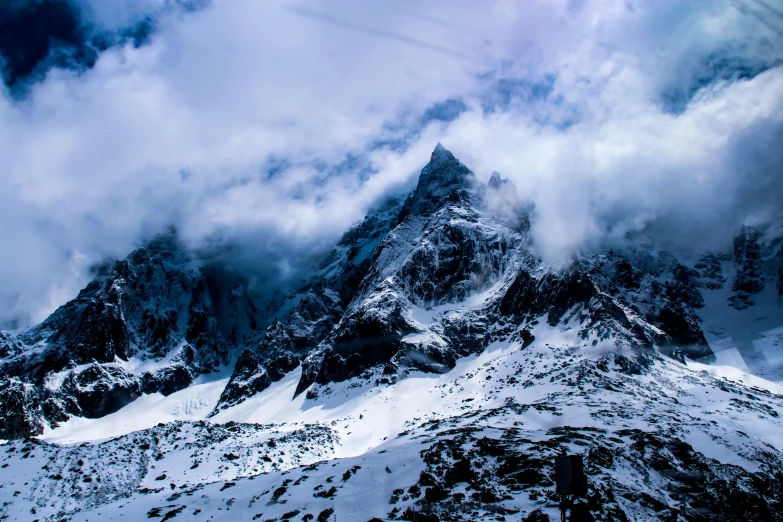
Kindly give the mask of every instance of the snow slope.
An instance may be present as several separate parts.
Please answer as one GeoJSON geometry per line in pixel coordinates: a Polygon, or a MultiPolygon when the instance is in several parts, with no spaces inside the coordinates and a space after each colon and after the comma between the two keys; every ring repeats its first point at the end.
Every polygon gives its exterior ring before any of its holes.
{"type": "MultiPolygon", "coordinates": [[[[192,400],[194,396],[141,399],[117,413],[126,415],[95,420],[89,430],[67,424],[46,434],[43,441],[13,441],[2,447],[2,514],[10,520],[139,520],[148,517],[190,518],[197,510],[201,520],[281,520],[333,512],[329,520],[399,519],[408,510],[445,520],[493,519],[502,513],[527,516],[539,509],[555,518],[556,509],[547,507],[552,500],[552,460],[561,450],[584,455],[590,475],[592,509],[613,521],[621,511],[631,520],[690,517],[704,509],[724,513],[727,506],[738,501],[737,484],[744,484],[742,494],[771,509],[780,499],[757,483],[783,465],[783,397],[780,386],[757,377],[743,382],[725,369],[693,363],[686,365],[658,355],[640,358],[631,352],[620,354],[612,347],[573,348],[575,328],[538,326],[535,342],[523,349],[519,343],[497,343],[477,356],[465,357],[447,375],[419,374],[385,387],[375,387],[358,378],[337,384],[316,400],[294,395],[297,371],[246,401],[206,421],[192,421],[208,409],[193,410],[191,420],[171,421],[178,405],[192,400]],[[678,473],[702,473],[710,477],[702,492],[676,478],[678,473]],[[122,435],[131,427],[141,428],[160,417],[169,423],[122,435]],[[92,440],[97,433],[111,440],[76,443],[80,436],[92,440]]],[[[201,392],[214,398],[224,379],[201,385],[201,392]]]]}

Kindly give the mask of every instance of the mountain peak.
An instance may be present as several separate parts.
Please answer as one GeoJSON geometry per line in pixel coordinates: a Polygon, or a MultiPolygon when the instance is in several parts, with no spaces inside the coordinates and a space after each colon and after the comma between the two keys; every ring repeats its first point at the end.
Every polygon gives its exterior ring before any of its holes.
{"type": "Polygon", "coordinates": [[[453,154],[448,150],[439,142],[438,142],[431,155],[430,161],[428,165],[434,168],[444,165],[452,164],[459,165],[460,163],[453,154]]]}
{"type": "Polygon", "coordinates": [[[403,215],[413,214],[420,215],[426,215],[433,212],[448,201],[456,202],[469,199],[470,190],[478,183],[476,176],[449,151],[439,142],[432,153],[430,161],[421,171],[416,189],[403,210],[403,215]]]}
{"type": "Polygon", "coordinates": [[[504,197],[510,201],[518,199],[518,195],[516,187],[510,179],[502,177],[499,172],[493,171],[489,180],[487,183],[487,188],[492,192],[502,192],[504,197]]]}
{"type": "Polygon", "coordinates": [[[495,171],[493,171],[490,178],[488,182],[488,187],[492,188],[493,187],[500,187],[503,181],[504,181],[499,172],[495,171]]]}

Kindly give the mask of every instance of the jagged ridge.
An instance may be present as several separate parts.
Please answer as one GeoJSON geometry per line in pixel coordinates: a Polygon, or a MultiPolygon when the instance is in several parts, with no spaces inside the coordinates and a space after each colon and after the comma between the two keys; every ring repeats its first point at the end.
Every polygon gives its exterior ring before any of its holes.
{"type": "Polygon", "coordinates": [[[171,233],[157,238],[131,253],[126,259],[99,267],[93,280],[76,298],[59,308],[41,324],[13,338],[5,333],[5,358],[1,361],[0,416],[4,419],[0,437],[10,438],[41,433],[45,422],[53,426],[73,415],[96,418],[114,412],[145,393],[160,392],[167,395],[188,386],[196,375],[213,371],[228,362],[228,348],[218,329],[205,278],[196,259],[183,251],[171,233]]]}
{"type": "MultiPolygon", "coordinates": [[[[320,387],[362,375],[380,384],[395,382],[412,370],[441,373],[452,368],[460,357],[480,352],[492,341],[520,339],[531,342],[530,327],[543,319],[553,326],[573,316],[580,317],[580,335],[586,344],[608,341],[650,350],[656,345],[675,357],[709,358],[712,353],[699,327],[695,309],[700,306],[698,288],[700,274],[666,257],[657,273],[636,269],[623,254],[612,252],[607,256],[579,255],[562,267],[543,264],[529,234],[532,206],[520,199],[513,184],[494,172],[487,185],[439,144],[421,173],[416,189],[408,196],[395,218],[384,222],[393,224],[363,262],[360,284],[335,287],[341,267],[333,267],[315,283],[285,321],[273,325],[260,345],[245,351],[216,411],[229,407],[266,388],[301,361],[303,372],[297,394],[315,385],[308,396],[315,398],[320,387]],[[291,342],[301,330],[309,333],[296,345],[291,342]],[[325,296],[331,292],[339,295],[338,306],[325,296]]],[[[354,231],[351,236],[355,242],[362,236],[354,231]]],[[[371,214],[367,224],[378,220],[371,214]]],[[[360,272],[352,270],[354,281],[360,272]]]]}

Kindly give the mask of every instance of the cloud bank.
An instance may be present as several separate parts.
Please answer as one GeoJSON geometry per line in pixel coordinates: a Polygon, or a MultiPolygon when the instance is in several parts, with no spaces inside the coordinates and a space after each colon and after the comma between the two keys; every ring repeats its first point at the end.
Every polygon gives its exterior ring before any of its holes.
{"type": "Polygon", "coordinates": [[[622,238],[629,231],[645,231],[677,246],[724,245],[739,223],[766,220],[780,211],[783,116],[783,20],[757,2],[530,1],[364,2],[345,0],[331,3],[235,0],[193,4],[158,1],[108,3],[85,0],[77,4],[91,25],[117,31],[145,18],[152,28],[141,46],[129,39],[100,51],[90,68],[46,67],[22,100],[7,86],[0,98],[0,324],[21,326],[39,320],[77,292],[86,281],[90,264],[109,256],[121,256],[150,236],[173,224],[191,246],[234,245],[269,279],[291,278],[382,197],[409,188],[438,140],[485,180],[494,169],[513,180],[522,196],[536,202],[535,239],[545,255],[556,256],[576,246],[589,247],[622,238]]]}

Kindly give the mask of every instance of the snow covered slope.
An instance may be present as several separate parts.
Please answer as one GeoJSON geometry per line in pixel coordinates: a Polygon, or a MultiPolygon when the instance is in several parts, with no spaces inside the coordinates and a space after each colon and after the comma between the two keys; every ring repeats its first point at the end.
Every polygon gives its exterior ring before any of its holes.
{"type": "MultiPolygon", "coordinates": [[[[333,387],[327,399],[291,398],[297,382],[294,375],[208,421],[174,421],[101,442],[55,445],[60,428],[41,440],[10,442],[2,451],[3,514],[10,520],[137,520],[149,518],[190,519],[194,513],[206,520],[301,520],[307,514],[327,520],[414,520],[459,520],[495,519],[499,514],[532,520],[538,510],[553,517],[553,458],[562,451],[584,454],[590,481],[589,509],[605,520],[707,520],[716,513],[724,520],[776,520],[780,518],[783,454],[783,388],[760,378],[751,386],[661,356],[618,352],[611,346],[576,348],[576,328],[537,325],[535,342],[524,348],[519,343],[493,344],[478,356],[465,357],[447,374],[416,373],[388,387],[376,387],[356,377],[333,387]]],[[[129,419],[144,422],[144,413],[128,411],[129,419]]]]}

